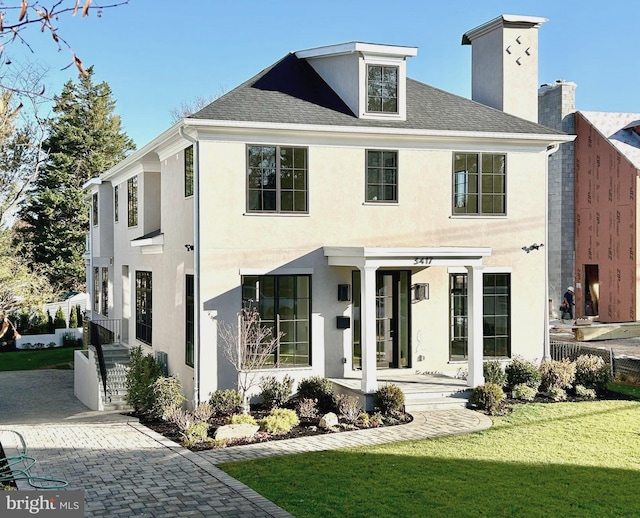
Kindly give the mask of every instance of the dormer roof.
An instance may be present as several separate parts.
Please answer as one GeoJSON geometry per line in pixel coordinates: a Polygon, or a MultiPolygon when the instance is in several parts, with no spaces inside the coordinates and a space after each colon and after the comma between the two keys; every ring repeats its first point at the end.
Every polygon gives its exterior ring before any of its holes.
{"type": "Polygon", "coordinates": [[[305,50],[297,51],[294,54],[299,58],[304,59],[333,56],[356,53],[390,57],[403,59],[407,57],[412,57],[417,55],[418,48],[414,47],[377,44],[358,42],[345,43],[325,46],[305,50]]]}

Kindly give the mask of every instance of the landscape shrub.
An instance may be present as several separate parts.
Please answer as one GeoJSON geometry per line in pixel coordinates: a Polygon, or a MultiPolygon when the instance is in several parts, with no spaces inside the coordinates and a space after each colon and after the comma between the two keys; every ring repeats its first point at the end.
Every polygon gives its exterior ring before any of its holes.
{"type": "Polygon", "coordinates": [[[495,360],[491,360],[483,363],[483,372],[485,383],[493,383],[503,388],[506,382],[507,376],[504,370],[500,361],[495,360]]]}
{"type": "Polygon", "coordinates": [[[210,420],[213,415],[213,409],[209,402],[202,402],[193,410],[193,414],[196,419],[207,422],[210,420]]]}
{"type": "Polygon", "coordinates": [[[244,424],[257,425],[256,421],[254,417],[248,414],[234,414],[228,418],[227,423],[230,424],[244,424]]]}
{"type": "Polygon", "coordinates": [[[598,393],[604,392],[607,388],[608,384],[612,379],[609,365],[599,356],[586,354],[579,356],[575,362],[576,371],[575,380],[575,385],[582,385],[587,388],[592,388],[598,393]]]}
{"type": "Polygon", "coordinates": [[[167,415],[172,409],[181,407],[185,399],[182,393],[182,389],[180,381],[177,376],[173,375],[168,377],[161,376],[153,382],[153,391],[154,399],[152,412],[157,417],[167,420],[167,415]]]}
{"type": "Polygon", "coordinates": [[[520,357],[516,357],[505,367],[506,379],[506,385],[510,391],[517,385],[524,384],[537,390],[539,388],[541,381],[541,374],[537,365],[533,362],[520,357]]]}
{"type": "Polygon", "coordinates": [[[299,420],[296,412],[290,409],[276,408],[269,413],[271,414],[260,420],[259,424],[261,430],[265,431],[272,434],[280,434],[287,433],[295,426],[299,424],[299,420]]]}
{"type": "Polygon", "coordinates": [[[367,412],[363,411],[359,414],[358,418],[358,422],[360,422],[363,427],[369,427],[370,425],[370,416],[367,412]]]}
{"type": "Polygon", "coordinates": [[[266,409],[271,409],[281,407],[288,401],[292,394],[292,390],[294,381],[289,375],[285,375],[281,382],[274,376],[270,376],[262,377],[259,384],[261,391],[262,402],[266,409]]]}
{"type": "Polygon", "coordinates": [[[298,414],[302,419],[307,419],[307,420],[316,418],[318,414],[317,404],[317,400],[308,398],[303,398],[298,401],[296,406],[298,414]]]}
{"type": "Polygon", "coordinates": [[[209,404],[211,405],[214,415],[228,416],[240,412],[243,406],[243,400],[241,392],[235,389],[228,389],[224,390],[217,390],[210,394],[209,404]]]}
{"type": "Polygon", "coordinates": [[[325,413],[335,410],[333,384],[329,379],[318,376],[312,376],[301,380],[298,386],[297,398],[302,399],[310,399],[315,400],[319,411],[325,413]]]}
{"type": "Polygon", "coordinates": [[[471,394],[471,402],[480,409],[492,415],[497,413],[501,410],[505,395],[501,387],[494,383],[487,383],[485,384],[474,388],[471,394]]]}
{"type": "Polygon", "coordinates": [[[63,311],[61,306],[59,306],[54,316],[53,325],[54,325],[54,329],[65,329],[67,326],[63,311]]]}
{"type": "Polygon", "coordinates": [[[379,409],[382,414],[386,415],[397,412],[401,412],[404,408],[405,398],[404,394],[400,388],[395,384],[386,384],[379,387],[379,389],[374,393],[373,400],[375,408],[379,409]]]}
{"type": "Polygon", "coordinates": [[[382,414],[378,412],[375,413],[369,417],[369,427],[373,427],[376,428],[381,426],[384,424],[384,420],[382,414]]]}
{"type": "Polygon", "coordinates": [[[46,334],[48,331],[48,320],[47,316],[42,307],[40,307],[30,316],[28,327],[30,331],[36,334],[46,334]]]}
{"type": "Polygon", "coordinates": [[[593,389],[584,387],[583,385],[576,385],[575,388],[575,392],[577,397],[579,397],[587,399],[595,399],[596,395],[596,391],[593,389]]]}
{"type": "Polygon", "coordinates": [[[576,369],[575,363],[566,358],[560,361],[555,360],[543,361],[540,366],[541,378],[541,386],[544,392],[554,388],[566,389],[572,387],[575,379],[576,369]]]}
{"type": "Polygon", "coordinates": [[[210,425],[206,422],[202,421],[198,421],[190,425],[186,429],[182,434],[182,442],[185,447],[189,447],[203,442],[208,441],[208,432],[210,425]]]}
{"type": "Polygon", "coordinates": [[[512,393],[512,397],[515,399],[527,401],[533,401],[538,391],[535,389],[524,384],[518,384],[513,388],[512,393]]]}
{"type": "Polygon", "coordinates": [[[46,346],[48,348],[53,348],[57,347],[57,346],[56,342],[50,341],[52,342],[48,342],[46,346]]]}
{"type": "Polygon", "coordinates": [[[347,422],[352,424],[356,422],[358,419],[362,410],[359,399],[355,397],[344,394],[340,394],[336,396],[336,405],[339,413],[347,422]]]}
{"type": "Polygon", "coordinates": [[[163,373],[163,367],[151,355],[143,354],[141,346],[132,348],[129,352],[129,368],[127,373],[126,382],[127,393],[126,398],[126,402],[131,405],[136,413],[146,413],[152,410],[154,403],[154,397],[153,384],[163,373]]]}
{"type": "Polygon", "coordinates": [[[563,401],[567,399],[567,395],[565,390],[561,388],[557,387],[550,387],[546,393],[547,397],[555,401],[563,401]]]}
{"type": "Polygon", "coordinates": [[[79,326],[78,319],[78,315],[76,306],[75,305],[71,307],[69,319],[69,328],[78,328],[79,326]]]}

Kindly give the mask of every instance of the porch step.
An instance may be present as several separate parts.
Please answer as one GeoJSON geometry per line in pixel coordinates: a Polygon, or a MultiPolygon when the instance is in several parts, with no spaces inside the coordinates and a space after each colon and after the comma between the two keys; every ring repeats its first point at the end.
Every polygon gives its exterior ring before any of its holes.
{"type": "Polygon", "coordinates": [[[465,390],[452,393],[413,393],[405,394],[405,411],[409,413],[416,412],[421,412],[437,410],[444,410],[460,408],[465,408],[469,405],[470,391],[465,390]]]}

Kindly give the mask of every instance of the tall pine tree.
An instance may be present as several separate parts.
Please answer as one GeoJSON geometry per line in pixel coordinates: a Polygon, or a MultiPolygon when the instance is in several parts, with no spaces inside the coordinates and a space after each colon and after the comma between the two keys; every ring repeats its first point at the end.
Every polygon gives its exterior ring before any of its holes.
{"type": "Polygon", "coordinates": [[[85,279],[83,255],[85,248],[85,236],[89,228],[89,210],[82,187],[87,181],[105,171],[123,159],[131,151],[135,149],[135,144],[122,130],[119,116],[113,114],[115,104],[110,87],[104,82],[93,85],[93,68],[88,68],[88,75],[79,78],[77,83],[70,81],[66,83],[60,95],[55,97],[54,115],[49,122],[50,130],[43,148],[48,151],[48,159],[25,203],[20,213],[19,231],[21,239],[33,262],[42,266],[52,285],[59,292],[82,289],[85,279]]]}

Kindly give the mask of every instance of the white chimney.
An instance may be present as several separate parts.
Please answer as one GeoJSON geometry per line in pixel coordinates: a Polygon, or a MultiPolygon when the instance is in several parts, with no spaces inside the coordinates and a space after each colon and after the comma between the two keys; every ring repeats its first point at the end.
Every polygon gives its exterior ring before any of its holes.
{"type": "Polygon", "coordinates": [[[481,103],[534,122],[538,122],[538,29],[542,23],[549,21],[545,18],[505,14],[465,33],[462,39],[462,45],[472,45],[472,99],[481,103]]]}

